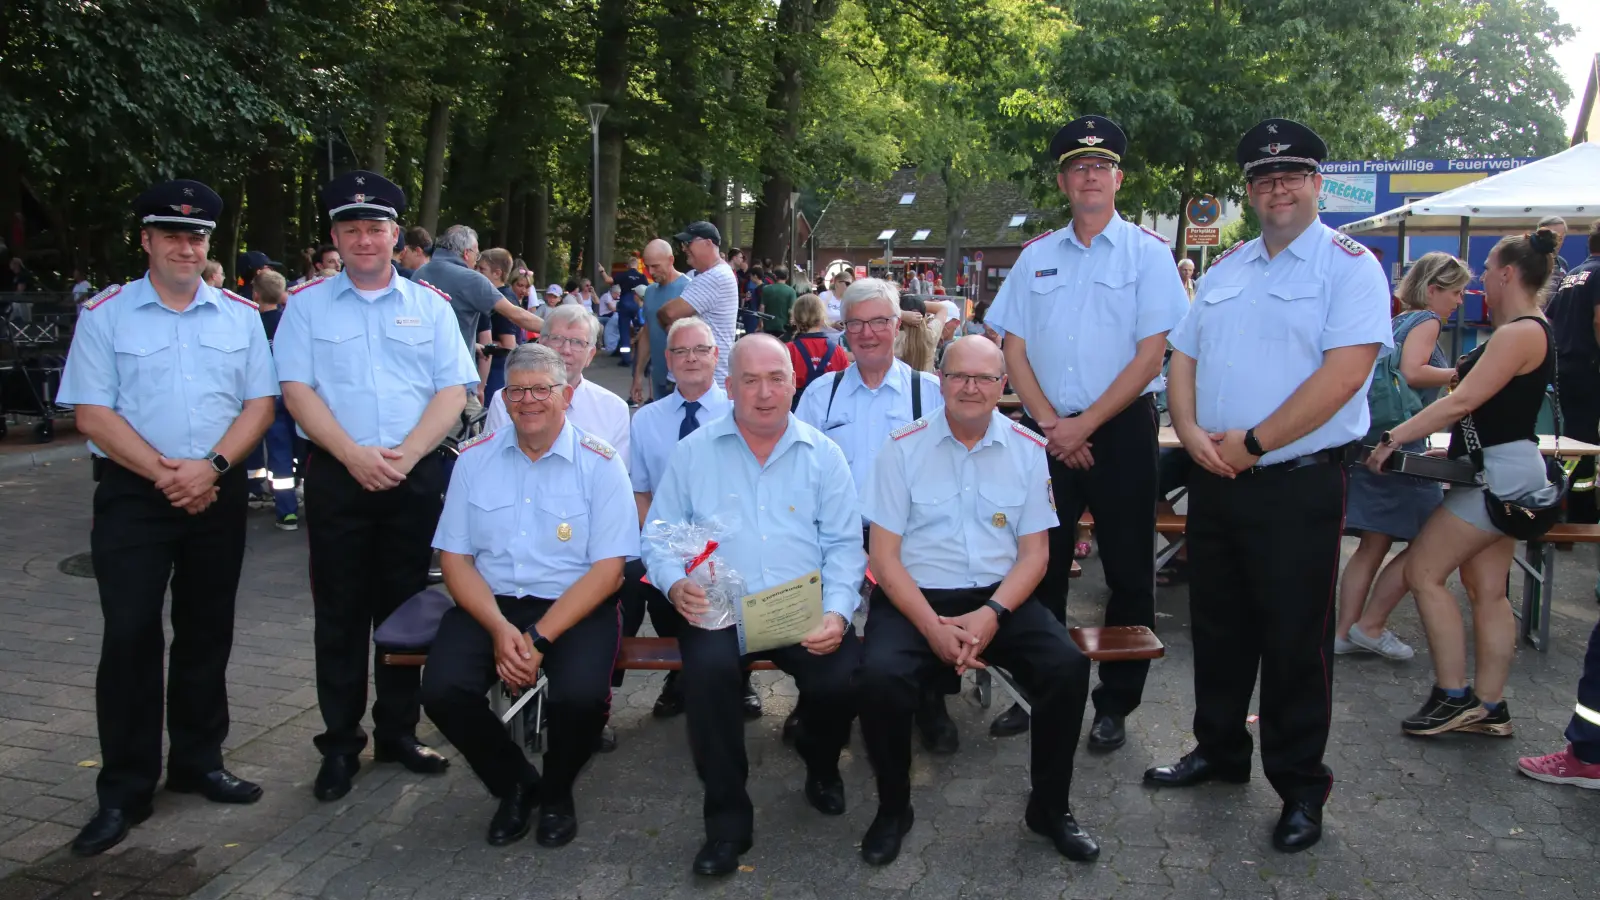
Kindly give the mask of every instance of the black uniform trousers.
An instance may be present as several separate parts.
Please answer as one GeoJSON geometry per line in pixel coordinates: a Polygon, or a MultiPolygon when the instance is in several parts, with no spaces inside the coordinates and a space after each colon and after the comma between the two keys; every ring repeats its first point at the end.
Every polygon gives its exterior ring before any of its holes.
{"type": "MultiPolygon", "coordinates": [[[[1090,439],[1094,465],[1087,470],[1069,468],[1052,456],[1048,461],[1059,525],[1049,530],[1050,555],[1047,571],[1034,595],[1064,624],[1078,522],[1086,508],[1093,514],[1095,536],[1109,594],[1103,625],[1155,627],[1154,541],[1157,494],[1158,433],[1153,400],[1143,395],[1096,430],[1090,439]]],[[[1139,706],[1150,666],[1149,660],[1100,663],[1099,684],[1091,695],[1096,712],[1126,716],[1139,706]]]]}
{"type": "Polygon", "coordinates": [[[1583,668],[1577,690],[1577,704],[1582,711],[1575,711],[1565,731],[1566,738],[1572,744],[1573,752],[1580,760],[1590,763],[1600,763],[1600,723],[1591,719],[1600,713],[1600,622],[1597,622],[1590,636],[1585,655],[1583,668]]]}
{"type": "MultiPolygon", "coordinates": [[[[683,628],[687,626],[685,621],[662,592],[642,580],[647,573],[643,560],[631,559],[624,564],[624,583],[617,595],[620,599],[624,638],[638,636],[647,612],[657,637],[677,638],[683,628]]],[[[618,668],[613,674],[611,683],[613,687],[621,687],[626,672],[618,668]]]]}
{"type": "MultiPolygon", "coordinates": [[[[610,705],[609,677],[620,646],[621,625],[618,601],[610,597],[553,642],[550,651],[541,659],[541,669],[549,679],[546,705],[547,741],[542,779],[490,707],[486,692],[499,683],[492,635],[460,606],[446,612],[430,650],[422,684],[422,701],[431,720],[460,752],[494,797],[504,797],[519,784],[538,784],[543,803],[571,803],[574,780],[592,753],[610,705]]],[[[538,598],[500,596],[495,598],[504,617],[520,630],[528,631],[553,607],[555,601],[538,598]]]]}
{"type": "MultiPolygon", "coordinates": [[[[435,452],[425,455],[397,488],[374,492],[365,490],[335,457],[314,445],[306,467],[305,492],[315,626],[314,635],[318,700],[326,730],[314,740],[322,755],[358,754],[367,744],[361,721],[367,700],[368,662],[372,630],[406,600],[426,588],[432,540],[443,505],[444,475],[441,457],[435,452]]],[[[376,665],[373,672],[375,740],[385,743],[413,738],[420,718],[419,690],[421,675],[417,667],[376,665]]]]}
{"type": "Polygon", "coordinates": [[[797,645],[740,656],[736,627],[711,631],[692,626],[681,629],[679,641],[683,664],[680,680],[684,693],[691,752],[705,791],[703,811],[708,839],[741,842],[753,837],[753,806],[745,787],[748,775],[742,704],[744,666],[755,660],[769,660],[795,679],[799,693],[797,708],[802,727],[796,738],[796,748],[810,772],[827,776],[836,775],[840,752],[847,742],[855,709],[854,676],[860,660],[860,642],[850,625],[840,645],[832,654],[816,655],[797,645]]]}
{"type": "MultiPolygon", "coordinates": [[[[1091,665],[1062,625],[1039,601],[1029,598],[1002,624],[981,657],[986,663],[1002,667],[1012,674],[1032,699],[1031,774],[1034,794],[1055,811],[1068,811],[1073,762],[1087,700],[1091,665]]],[[[858,685],[862,735],[877,778],[880,812],[897,813],[909,806],[912,727],[919,687],[932,672],[951,669],[938,658],[914,624],[897,609],[881,588],[874,589],[864,635],[858,685]]],[[[923,593],[933,610],[941,616],[961,616],[980,608],[998,586],[953,590],[923,589],[923,593]]]]}
{"type": "Polygon", "coordinates": [[[1332,773],[1322,762],[1330,728],[1334,606],[1345,505],[1346,473],[1340,464],[1320,463],[1299,468],[1272,468],[1226,480],[1197,467],[1192,480],[1187,526],[1191,572],[1190,596],[1194,649],[1195,734],[1202,757],[1228,769],[1248,770],[1253,742],[1246,721],[1259,670],[1260,678],[1259,722],[1264,772],[1281,798],[1323,804],[1332,786],[1332,773]]]}
{"type": "MultiPolygon", "coordinates": [[[[1572,372],[1562,366],[1560,403],[1562,418],[1562,436],[1589,443],[1600,443],[1600,375],[1593,374],[1587,369],[1572,365],[1572,372]]],[[[1592,524],[1600,521],[1596,490],[1571,491],[1567,498],[1566,520],[1570,522],[1592,524]]],[[[1584,456],[1579,459],[1572,476],[1573,482],[1592,481],[1596,478],[1596,457],[1584,456]]]]}
{"type": "Polygon", "coordinates": [[[167,772],[199,775],[222,768],[222,745],[230,727],[225,672],[232,648],[235,603],[244,550],[247,507],[246,471],[239,467],[218,479],[218,499],[197,516],[174,507],[150,480],[107,459],[94,461],[99,482],[94,495],[91,552],[104,620],[104,635],[96,682],[96,711],[103,763],[96,784],[102,808],[124,808],[149,801],[160,777],[163,721],[163,605],[170,584],[173,639],[166,682],[165,721],[170,738],[167,772]]]}

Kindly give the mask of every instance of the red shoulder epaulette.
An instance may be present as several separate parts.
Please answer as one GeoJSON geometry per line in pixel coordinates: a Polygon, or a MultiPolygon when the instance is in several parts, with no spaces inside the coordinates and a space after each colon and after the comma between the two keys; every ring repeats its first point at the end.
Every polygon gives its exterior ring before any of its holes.
{"type": "Polygon", "coordinates": [[[1215,265],[1245,245],[1248,241],[1239,241],[1219,255],[1212,261],[1211,265],[1215,265]]]}
{"type": "Polygon", "coordinates": [[[123,285],[113,285],[106,288],[85,302],[84,306],[84,310],[93,310],[106,301],[118,294],[122,289],[123,285]]]}
{"type": "Polygon", "coordinates": [[[494,436],[495,432],[485,432],[461,444],[456,452],[461,453],[486,442],[494,436]]]}
{"type": "Polygon", "coordinates": [[[327,280],[326,276],[319,276],[315,278],[301,283],[290,288],[288,292],[291,295],[296,294],[312,286],[327,280]]]}
{"type": "Polygon", "coordinates": [[[1170,243],[1170,240],[1164,236],[1152,230],[1141,225],[1137,225],[1138,228],[1145,233],[1155,238],[1163,243],[1170,243]]]}
{"type": "Polygon", "coordinates": [[[580,440],[580,444],[586,448],[608,460],[612,459],[617,451],[610,444],[591,435],[584,435],[580,440]]]}
{"type": "Polygon", "coordinates": [[[929,424],[927,418],[921,418],[914,421],[891,432],[889,437],[896,441],[926,428],[929,424]]]}
{"type": "Polygon", "coordinates": [[[259,305],[253,301],[246,298],[226,288],[222,288],[220,291],[233,301],[246,305],[255,310],[259,310],[259,305]]]}
{"type": "Polygon", "coordinates": [[[1040,234],[1028,240],[1022,245],[1022,249],[1026,249],[1027,247],[1052,234],[1053,234],[1053,229],[1040,234]]]}
{"type": "Polygon", "coordinates": [[[1046,448],[1048,444],[1047,440],[1041,435],[1018,423],[1013,423],[1012,427],[1014,431],[1043,448],[1046,448]]]}
{"type": "Polygon", "coordinates": [[[1367,252],[1367,248],[1349,235],[1341,232],[1334,232],[1333,243],[1348,254],[1354,257],[1359,257],[1367,252]]]}
{"type": "Polygon", "coordinates": [[[430,290],[448,302],[451,298],[448,294],[437,287],[426,281],[417,279],[416,283],[430,290]]]}

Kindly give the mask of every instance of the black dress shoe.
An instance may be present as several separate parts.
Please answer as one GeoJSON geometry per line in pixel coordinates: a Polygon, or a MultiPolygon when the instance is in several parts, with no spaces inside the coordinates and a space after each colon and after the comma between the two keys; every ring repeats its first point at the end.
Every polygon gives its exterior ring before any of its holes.
{"type": "Polygon", "coordinates": [[[71,845],[72,854],[82,857],[97,855],[119,844],[127,835],[132,827],[149,818],[153,811],[149,803],[121,808],[101,808],[76,836],[71,845]]]}
{"type": "Polygon", "coordinates": [[[994,737],[1006,737],[1018,735],[1025,733],[1029,730],[1031,722],[1030,715],[1020,704],[1014,704],[1008,710],[995,718],[990,725],[990,734],[994,737]]]}
{"type": "Polygon", "coordinates": [[[1096,713],[1088,738],[1088,748],[1095,752],[1110,752],[1123,746],[1126,741],[1125,716],[1106,713],[1096,713]]]}
{"type": "Polygon", "coordinates": [[[449,759],[414,739],[376,744],[374,748],[374,762],[399,762],[408,770],[421,774],[441,774],[447,770],[450,763],[449,759]]]}
{"type": "Polygon", "coordinates": [[[318,800],[326,802],[338,800],[348,794],[352,787],[352,779],[360,767],[359,757],[355,754],[325,755],[314,783],[314,795],[318,800]]]}
{"type": "Polygon", "coordinates": [[[712,876],[718,876],[730,874],[738,868],[740,855],[749,851],[752,845],[748,840],[740,842],[713,840],[708,839],[697,854],[693,863],[693,869],[696,874],[712,876]]]}
{"type": "Polygon", "coordinates": [[[861,843],[861,855],[864,861],[875,866],[887,865],[896,859],[900,851],[903,838],[911,829],[914,822],[914,810],[909,806],[900,813],[889,814],[880,811],[871,824],[861,843]]]}
{"type": "Polygon", "coordinates": [[[1189,787],[1213,780],[1221,780],[1233,783],[1246,783],[1250,777],[1249,769],[1229,770],[1216,766],[1194,751],[1184,756],[1175,764],[1148,769],[1143,776],[1144,783],[1167,787],[1189,787]]]}
{"type": "Polygon", "coordinates": [[[836,774],[829,776],[820,776],[808,774],[805,782],[804,793],[809,803],[822,814],[833,816],[842,815],[846,810],[846,805],[843,780],[836,774]]]}
{"type": "Polygon", "coordinates": [[[170,772],[165,785],[167,790],[178,793],[199,793],[209,801],[219,803],[244,804],[256,803],[263,794],[259,785],[238,778],[224,768],[210,772],[198,775],[182,775],[170,772]]]}
{"type": "Polygon", "coordinates": [[[1306,801],[1291,801],[1284,805],[1280,818],[1274,830],[1272,839],[1275,849],[1287,853],[1296,853],[1307,849],[1320,841],[1322,812],[1320,806],[1306,801]]]}
{"type": "Polygon", "coordinates": [[[748,720],[755,720],[760,718],[763,713],[762,700],[751,680],[750,676],[747,672],[744,678],[742,704],[744,717],[748,720]]]}
{"type": "Polygon", "coordinates": [[[924,748],[929,752],[938,755],[948,755],[956,753],[959,747],[959,733],[947,710],[945,696],[942,692],[924,690],[916,716],[916,721],[924,748]]]}
{"type": "Polygon", "coordinates": [[[1100,851],[1099,845],[1076,821],[1070,810],[1059,812],[1050,812],[1042,803],[1030,800],[1025,816],[1025,823],[1029,829],[1050,839],[1060,854],[1073,861],[1088,862],[1096,859],[1100,851]]]}
{"type": "Polygon", "coordinates": [[[798,708],[787,716],[781,730],[781,739],[783,743],[788,744],[794,743],[802,728],[800,713],[798,708]]]}
{"type": "Polygon", "coordinates": [[[564,846],[575,838],[578,828],[574,805],[570,802],[541,805],[536,836],[537,843],[543,847],[552,848],[564,846]]]}
{"type": "Polygon", "coordinates": [[[671,718],[684,712],[684,699],[678,680],[679,672],[669,670],[660,694],[653,707],[652,715],[657,718],[671,718]]]}
{"type": "Polygon", "coordinates": [[[608,724],[602,727],[595,740],[594,751],[598,753],[612,753],[617,749],[618,743],[614,728],[608,724]]]}
{"type": "Polygon", "coordinates": [[[534,783],[522,783],[502,798],[489,826],[487,841],[491,846],[502,846],[518,841],[528,833],[532,822],[532,812],[538,801],[538,785],[534,783]]]}

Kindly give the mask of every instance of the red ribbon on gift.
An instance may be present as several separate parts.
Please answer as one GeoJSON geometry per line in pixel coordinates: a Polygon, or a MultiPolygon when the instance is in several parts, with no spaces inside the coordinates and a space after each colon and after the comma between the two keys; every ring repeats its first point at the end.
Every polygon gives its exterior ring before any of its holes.
{"type": "Polygon", "coordinates": [[[685,570],[685,574],[691,573],[697,567],[708,559],[719,547],[719,542],[715,540],[708,540],[703,551],[691,560],[685,570]]]}

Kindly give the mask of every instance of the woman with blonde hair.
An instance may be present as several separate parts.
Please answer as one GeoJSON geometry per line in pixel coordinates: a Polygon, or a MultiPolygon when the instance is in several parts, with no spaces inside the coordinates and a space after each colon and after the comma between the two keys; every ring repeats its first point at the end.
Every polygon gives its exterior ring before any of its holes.
{"type": "Polygon", "coordinates": [[[933,372],[939,333],[935,331],[926,312],[925,304],[921,299],[909,293],[902,293],[900,299],[902,325],[895,337],[895,355],[914,370],[921,372],[933,372]]]}
{"type": "Polygon", "coordinates": [[[814,293],[806,293],[797,298],[790,312],[790,329],[794,336],[787,344],[794,372],[796,390],[791,409],[796,407],[807,384],[826,373],[843,370],[849,366],[848,354],[838,344],[839,332],[826,328],[827,309],[820,297],[814,293]]]}
{"type": "MultiPolygon", "coordinates": [[[[1391,659],[1410,659],[1415,651],[1385,627],[1389,617],[1406,593],[1404,574],[1409,547],[1384,566],[1384,560],[1395,541],[1410,543],[1443,499],[1442,486],[1437,482],[1401,475],[1392,477],[1374,474],[1359,466],[1350,469],[1345,532],[1361,539],[1341,576],[1339,591],[1339,617],[1335,631],[1335,653],[1372,653],[1391,659]]],[[[1465,263],[1447,253],[1431,252],[1414,263],[1397,290],[1404,310],[1392,320],[1395,351],[1399,356],[1398,373],[1408,386],[1427,406],[1456,375],[1438,344],[1444,320],[1460,305],[1471,274],[1465,263]]],[[[1411,452],[1426,451],[1425,437],[1401,449],[1411,452]]]]}

